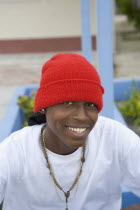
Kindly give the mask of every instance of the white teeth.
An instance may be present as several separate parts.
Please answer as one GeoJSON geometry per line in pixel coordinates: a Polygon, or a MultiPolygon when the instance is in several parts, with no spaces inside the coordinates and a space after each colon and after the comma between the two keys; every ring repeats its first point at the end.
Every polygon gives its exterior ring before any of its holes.
{"type": "Polygon", "coordinates": [[[87,129],[85,128],[74,128],[68,127],[70,131],[71,130],[74,131],[78,133],[81,133],[85,131],[87,129]]]}

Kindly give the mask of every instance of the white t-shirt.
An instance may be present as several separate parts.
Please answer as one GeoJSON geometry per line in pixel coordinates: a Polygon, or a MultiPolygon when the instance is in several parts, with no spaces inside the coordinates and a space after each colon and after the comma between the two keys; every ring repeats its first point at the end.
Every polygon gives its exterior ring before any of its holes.
{"type": "MultiPolygon", "coordinates": [[[[128,186],[134,193],[140,196],[140,138],[127,128],[118,122],[104,117],[99,117],[98,121],[88,137],[85,156],[86,160],[83,166],[83,171],[78,184],[71,192],[69,200],[69,210],[120,210],[121,206],[121,185],[124,184],[128,186]]],[[[49,170],[46,166],[46,162],[40,144],[40,136],[42,125],[36,125],[34,126],[26,127],[12,134],[0,144],[0,203],[4,198],[3,210],[61,210],[65,209],[65,199],[63,194],[58,188],[56,193],[55,186],[49,174],[49,170]]],[[[58,183],[67,191],[74,181],[80,166],[81,147],[78,150],[71,154],[66,156],[56,154],[48,150],[48,155],[54,171],[58,183]]]]}

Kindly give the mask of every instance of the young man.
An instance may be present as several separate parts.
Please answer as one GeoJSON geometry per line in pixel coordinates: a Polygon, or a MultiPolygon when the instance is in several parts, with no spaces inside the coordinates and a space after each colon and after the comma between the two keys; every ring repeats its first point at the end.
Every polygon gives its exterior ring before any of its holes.
{"type": "Polygon", "coordinates": [[[140,140],[138,136],[130,130],[118,122],[104,117],[98,117],[98,114],[101,110],[103,105],[102,98],[104,91],[97,72],[93,66],[81,55],[69,54],[58,54],[45,63],[42,69],[40,85],[35,98],[34,113],[41,112],[43,119],[39,125],[29,126],[11,134],[0,146],[0,203],[4,199],[3,210],[59,210],[63,209],[70,210],[120,210],[121,206],[121,188],[122,184],[127,185],[136,195],[140,196],[140,140]],[[46,122],[44,125],[44,117],[46,122]]]}

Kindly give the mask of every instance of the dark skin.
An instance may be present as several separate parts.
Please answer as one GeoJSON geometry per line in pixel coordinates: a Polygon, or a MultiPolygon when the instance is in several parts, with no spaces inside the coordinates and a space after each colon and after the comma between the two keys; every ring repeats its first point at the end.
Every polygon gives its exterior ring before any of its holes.
{"type": "Polygon", "coordinates": [[[62,155],[67,155],[72,153],[75,151],[85,143],[88,135],[94,126],[98,118],[98,112],[97,107],[95,104],[88,102],[79,101],[76,101],[72,102],[67,102],[51,106],[46,109],[45,110],[46,120],[47,124],[45,134],[45,142],[48,149],[53,152],[62,155]]]}

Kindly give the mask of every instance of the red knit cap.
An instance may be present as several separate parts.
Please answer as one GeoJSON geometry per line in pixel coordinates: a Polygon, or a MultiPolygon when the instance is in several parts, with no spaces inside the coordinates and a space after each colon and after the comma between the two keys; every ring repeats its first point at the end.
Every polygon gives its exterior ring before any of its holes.
{"type": "Polygon", "coordinates": [[[39,88],[35,97],[34,112],[38,112],[43,108],[56,104],[64,102],[73,101],[84,101],[91,102],[97,105],[98,109],[98,112],[100,112],[103,106],[102,95],[105,92],[101,84],[99,76],[95,68],[82,56],[76,54],[68,53],[65,54],[58,54],[54,56],[48,61],[44,65],[42,69],[42,74],[39,88]]]}

